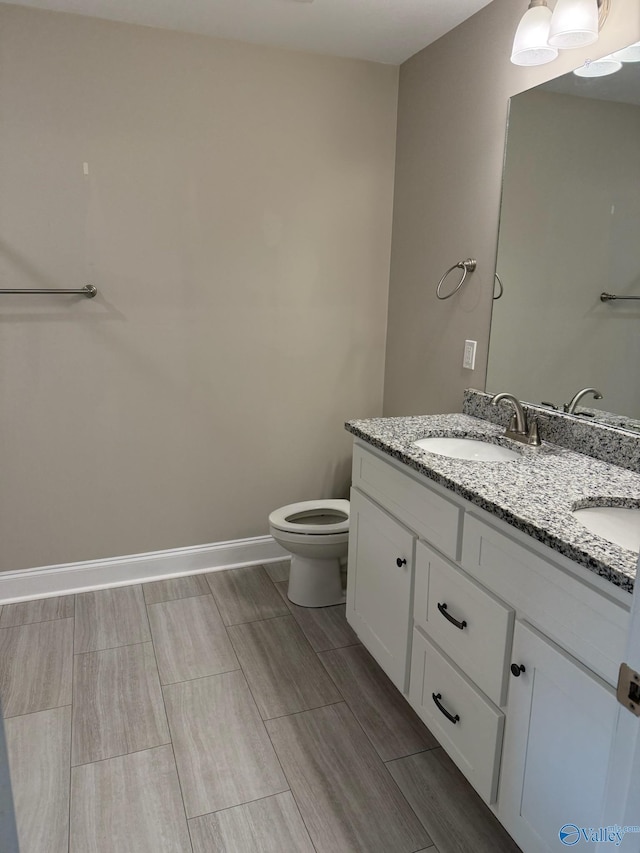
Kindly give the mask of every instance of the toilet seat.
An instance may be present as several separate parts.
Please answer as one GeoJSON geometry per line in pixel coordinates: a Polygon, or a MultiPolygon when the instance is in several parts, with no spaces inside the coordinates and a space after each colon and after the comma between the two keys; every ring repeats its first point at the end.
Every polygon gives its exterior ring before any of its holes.
{"type": "Polygon", "coordinates": [[[290,504],[275,510],[269,516],[269,524],[276,529],[284,532],[302,535],[321,535],[325,536],[342,533],[347,533],[349,529],[349,500],[328,500],[307,501],[290,504]],[[314,518],[325,517],[328,523],[314,523],[314,518]],[[335,521],[329,521],[330,517],[335,517],[335,521]],[[305,523],[305,518],[309,518],[309,523],[305,523]]]}

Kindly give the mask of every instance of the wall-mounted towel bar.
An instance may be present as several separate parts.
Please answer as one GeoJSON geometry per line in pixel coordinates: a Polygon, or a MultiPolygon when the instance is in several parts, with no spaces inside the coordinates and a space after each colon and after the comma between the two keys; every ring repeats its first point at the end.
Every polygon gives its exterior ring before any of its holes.
{"type": "Polygon", "coordinates": [[[438,283],[436,290],[436,295],[438,299],[445,300],[457,293],[464,283],[468,274],[472,272],[476,269],[477,263],[475,259],[468,258],[455,264],[447,270],[438,283]],[[457,286],[448,294],[443,296],[441,293],[441,287],[448,275],[455,269],[460,269],[464,271],[457,286]]]}
{"type": "Polygon", "coordinates": [[[622,296],[611,294],[606,292],[602,292],[600,296],[600,301],[605,302],[616,300],[640,300],[640,296],[622,296]]]}
{"type": "Polygon", "coordinates": [[[0,294],[74,294],[83,295],[88,298],[94,298],[97,294],[97,290],[95,286],[91,285],[87,285],[79,289],[57,289],[53,288],[47,289],[0,289],[0,294]]]}

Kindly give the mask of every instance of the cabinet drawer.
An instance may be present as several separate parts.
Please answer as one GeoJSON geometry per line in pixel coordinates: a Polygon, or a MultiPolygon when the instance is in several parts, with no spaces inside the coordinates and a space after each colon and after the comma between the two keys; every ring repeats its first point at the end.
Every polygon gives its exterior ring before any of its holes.
{"type": "Polygon", "coordinates": [[[622,605],[577,579],[551,560],[547,560],[472,515],[466,514],[462,564],[466,571],[506,600],[531,623],[612,684],[616,684],[620,660],[624,659],[629,613],[622,605]]]}
{"type": "Polygon", "coordinates": [[[366,493],[421,537],[427,539],[440,551],[454,560],[459,558],[461,526],[463,511],[460,507],[444,498],[425,485],[359,446],[354,445],[352,485],[366,493]]]}
{"type": "Polygon", "coordinates": [[[442,654],[418,629],[414,629],[410,682],[410,703],[486,803],[492,803],[496,799],[499,765],[504,725],[504,714],[488,701],[451,661],[442,654]],[[447,713],[459,719],[453,723],[438,706],[436,700],[447,713]]]}
{"type": "Polygon", "coordinates": [[[466,674],[498,705],[503,705],[506,699],[506,674],[511,647],[514,619],[514,611],[464,573],[446,561],[420,541],[416,547],[416,573],[414,607],[414,620],[466,674]]]}

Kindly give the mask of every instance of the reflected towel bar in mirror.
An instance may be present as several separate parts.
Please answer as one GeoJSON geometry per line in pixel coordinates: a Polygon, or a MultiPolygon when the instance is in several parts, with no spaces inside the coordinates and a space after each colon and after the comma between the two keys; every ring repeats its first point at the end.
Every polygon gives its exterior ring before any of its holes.
{"type": "Polygon", "coordinates": [[[640,296],[621,296],[608,293],[602,292],[599,299],[603,302],[607,302],[615,300],[640,300],[640,296]]]}
{"type": "Polygon", "coordinates": [[[455,264],[447,270],[438,283],[436,290],[436,295],[438,299],[445,300],[457,293],[465,282],[467,275],[475,270],[477,266],[477,260],[469,258],[455,264]],[[448,275],[456,269],[462,269],[463,273],[457,286],[449,293],[443,296],[441,293],[441,287],[448,275]]]}
{"type": "Polygon", "coordinates": [[[46,289],[0,289],[0,294],[74,294],[83,295],[91,299],[97,295],[97,290],[95,286],[91,285],[86,285],[82,288],[78,289],[58,289],[54,288],[46,289]]]}

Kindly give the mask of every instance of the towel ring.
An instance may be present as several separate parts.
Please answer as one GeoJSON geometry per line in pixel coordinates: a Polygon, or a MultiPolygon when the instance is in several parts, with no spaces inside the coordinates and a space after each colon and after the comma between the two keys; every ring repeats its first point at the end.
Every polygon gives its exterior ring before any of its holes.
{"type": "Polygon", "coordinates": [[[438,299],[443,300],[447,299],[457,293],[464,283],[468,274],[476,269],[477,265],[477,260],[469,258],[465,260],[458,262],[447,270],[438,283],[436,291],[436,295],[438,299]],[[445,296],[441,295],[441,287],[448,275],[455,269],[462,269],[463,273],[457,286],[450,293],[445,296]]]}

